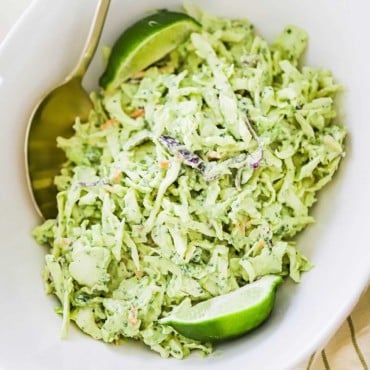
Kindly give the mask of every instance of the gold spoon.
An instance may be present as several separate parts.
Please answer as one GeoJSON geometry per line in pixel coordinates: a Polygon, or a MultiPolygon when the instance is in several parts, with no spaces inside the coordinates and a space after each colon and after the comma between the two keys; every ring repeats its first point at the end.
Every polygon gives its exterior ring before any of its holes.
{"type": "Polygon", "coordinates": [[[28,174],[28,183],[34,204],[39,214],[46,219],[56,217],[57,213],[56,196],[57,192],[54,182],[54,178],[59,172],[62,164],[66,159],[64,153],[56,145],[57,136],[69,137],[73,134],[72,126],[77,116],[82,120],[86,120],[93,105],[88,94],[82,86],[82,80],[96,50],[105,21],[109,6],[111,0],[99,0],[97,8],[88,38],[77,66],[67,78],[63,84],[48,93],[35,108],[29,120],[25,144],[26,170],[28,174]]]}

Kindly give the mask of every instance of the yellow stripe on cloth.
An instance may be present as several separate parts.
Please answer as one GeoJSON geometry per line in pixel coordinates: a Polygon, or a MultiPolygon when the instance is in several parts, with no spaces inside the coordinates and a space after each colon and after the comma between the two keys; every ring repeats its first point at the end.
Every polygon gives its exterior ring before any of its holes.
{"type": "Polygon", "coordinates": [[[370,358],[370,286],[363,295],[354,310],[322,351],[320,350],[313,354],[310,358],[294,369],[288,370],[369,370],[370,358]]]}
{"type": "Polygon", "coordinates": [[[354,327],[353,321],[351,317],[348,317],[347,320],[351,334],[351,338],[353,346],[359,359],[361,363],[361,364],[365,370],[368,370],[368,367],[365,359],[359,346],[357,342],[356,335],[356,331],[354,327]]]}

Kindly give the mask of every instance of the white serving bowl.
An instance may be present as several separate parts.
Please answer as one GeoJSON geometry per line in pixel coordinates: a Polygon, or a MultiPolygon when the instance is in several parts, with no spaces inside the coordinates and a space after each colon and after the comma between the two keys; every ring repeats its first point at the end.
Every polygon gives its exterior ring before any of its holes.
{"type": "MultiPolygon", "coordinates": [[[[0,48],[0,120],[1,124],[0,145],[1,200],[0,289],[0,369],[54,370],[95,369],[168,369],[217,370],[226,369],[271,370],[292,369],[326,341],[348,314],[369,281],[370,263],[370,240],[368,231],[370,227],[370,164],[370,103],[370,86],[368,37],[370,30],[368,16],[370,7],[366,1],[351,2],[346,0],[211,0],[195,1],[207,11],[224,16],[249,18],[263,35],[271,39],[289,22],[305,28],[311,37],[305,63],[331,69],[346,89],[339,102],[340,117],[348,127],[347,154],[335,179],[319,196],[319,202],[312,211],[318,221],[298,238],[299,246],[316,266],[311,272],[304,275],[302,283],[298,285],[287,282],[279,291],[275,310],[270,320],[263,326],[249,335],[216,347],[216,353],[204,359],[196,355],[182,361],[162,359],[138,343],[130,342],[118,347],[97,342],[82,334],[72,326],[68,340],[59,339],[61,319],[53,311],[56,301],[51,297],[45,297],[40,275],[45,249],[38,247],[29,234],[39,221],[33,208],[26,185],[23,151],[26,124],[33,107],[44,93],[61,82],[75,64],[84,43],[97,1],[87,0],[35,0],[0,48]]],[[[110,45],[125,27],[149,10],[166,7],[178,9],[180,2],[176,0],[116,0],[112,2],[101,45],[110,45]]],[[[98,52],[85,80],[87,89],[97,88],[97,79],[103,68],[102,59],[98,52]]]]}

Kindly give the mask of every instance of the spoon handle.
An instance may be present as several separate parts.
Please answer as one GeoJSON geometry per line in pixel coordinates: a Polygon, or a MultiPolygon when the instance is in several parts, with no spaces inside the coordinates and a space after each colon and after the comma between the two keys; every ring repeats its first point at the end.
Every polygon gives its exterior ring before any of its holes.
{"type": "Polygon", "coordinates": [[[110,3],[110,0],[99,0],[98,6],[96,10],[92,24],[90,29],[89,34],[82,53],[77,65],[67,80],[74,78],[82,78],[86,72],[98,45],[108,11],[110,3]]]}

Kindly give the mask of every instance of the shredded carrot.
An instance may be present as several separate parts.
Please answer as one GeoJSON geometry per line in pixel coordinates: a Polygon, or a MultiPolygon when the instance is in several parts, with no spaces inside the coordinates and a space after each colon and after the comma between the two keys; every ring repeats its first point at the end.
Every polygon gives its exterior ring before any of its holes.
{"type": "Polygon", "coordinates": [[[169,161],[165,160],[161,160],[163,161],[159,161],[159,167],[165,169],[167,169],[169,166],[169,161]]]}
{"type": "Polygon", "coordinates": [[[242,224],[238,222],[238,223],[235,224],[235,226],[240,232],[244,232],[245,231],[243,225],[242,224]]]}
{"type": "Polygon", "coordinates": [[[207,154],[207,158],[210,159],[221,159],[221,157],[222,157],[220,153],[218,153],[215,151],[209,151],[207,154]]]}
{"type": "Polygon", "coordinates": [[[56,239],[55,241],[55,245],[61,248],[67,247],[73,242],[68,238],[59,238],[61,239],[56,239]]]}
{"type": "Polygon", "coordinates": [[[117,123],[115,119],[111,119],[107,121],[101,126],[101,130],[102,129],[104,130],[117,123]]]}
{"type": "Polygon", "coordinates": [[[143,271],[138,271],[140,270],[136,271],[135,270],[135,274],[136,278],[140,279],[143,275],[143,271]]]}
{"type": "Polygon", "coordinates": [[[117,169],[115,172],[114,170],[113,178],[115,181],[119,181],[122,177],[123,175],[121,171],[120,173],[117,169]]]}
{"type": "Polygon", "coordinates": [[[138,109],[132,112],[130,116],[135,119],[140,117],[144,115],[145,114],[145,110],[143,108],[139,108],[141,109],[138,109]]]}
{"type": "Polygon", "coordinates": [[[266,244],[264,240],[261,240],[259,241],[257,246],[258,250],[260,250],[264,248],[266,244]]]}
{"type": "Polygon", "coordinates": [[[133,306],[130,310],[128,316],[128,322],[132,325],[136,326],[139,322],[138,317],[138,310],[137,308],[133,306]]]}

